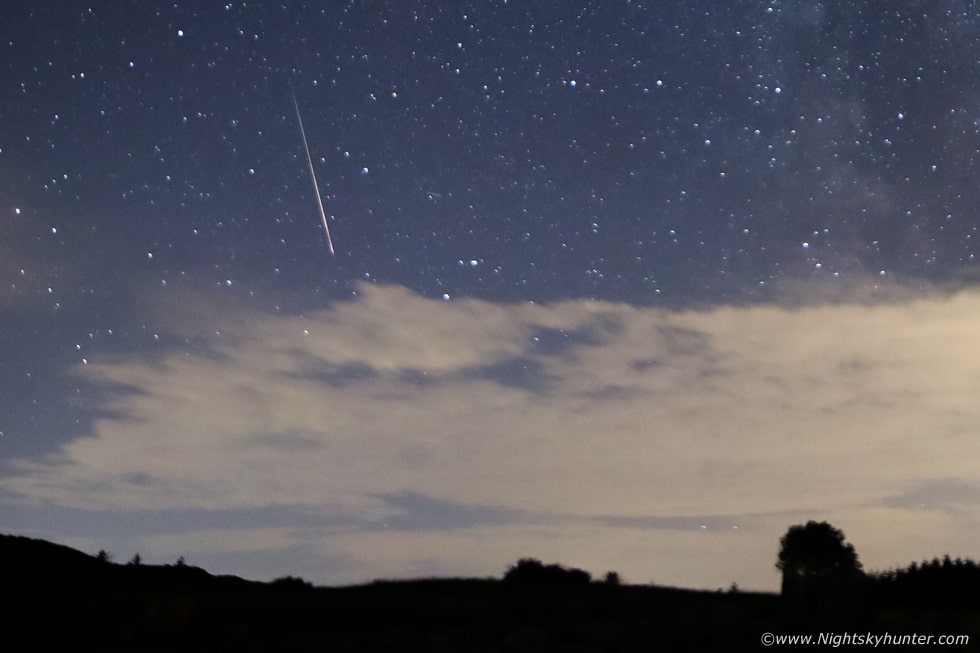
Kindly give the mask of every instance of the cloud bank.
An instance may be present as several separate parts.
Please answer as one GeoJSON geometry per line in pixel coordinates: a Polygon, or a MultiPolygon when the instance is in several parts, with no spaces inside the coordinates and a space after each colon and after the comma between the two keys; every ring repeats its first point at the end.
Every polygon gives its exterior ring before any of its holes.
{"type": "MultiPolygon", "coordinates": [[[[967,555],[980,530],[975,514],[980,495],[977,385],[980,381],[980,294],[964,293],[880,305],[840,304],[785,309],[770,305],[677,311],[581,300],[544,305],[430,300],[397,286],[363,286],[354,299],[305,316],[284,316],[250,308],[214,313],[192,297],[167,305],[161,317],[175,333],[211,333],[207,353],[174,350],[161,359],[125,358],[91,361],[76,373],[94,386],[115,389],[96,398],[103,412],[91,437],[75,439],[47,458],[11,462],[0,484],[7,501],[105,515],[160,514],[169,526],[132,535],[145,552],[218,554],[246,550],[253,530],[255,550],[303,551],[303,572],[320,583],[351,582],[377,577],[440,574],[497,575],[518,557],[530,555],[602,571],[616,568],[627,579],[716,588],[736,580],[744,587],[772,589],[779,583],[773,565],[779,537],[791,523],[825,517],[843,529],[869,567],[880,568],[946,552],[967,555]],[[215,515],[215,526],[180,526],[185,511],[215,515]],[[220,515],[253,510],[251,522],[222,527],[220,515]],[[296,519],[267,517],[277,510],[296,519]]],[[[232,571],[262,575],[261,569],[229,565],[232,571]]]]}

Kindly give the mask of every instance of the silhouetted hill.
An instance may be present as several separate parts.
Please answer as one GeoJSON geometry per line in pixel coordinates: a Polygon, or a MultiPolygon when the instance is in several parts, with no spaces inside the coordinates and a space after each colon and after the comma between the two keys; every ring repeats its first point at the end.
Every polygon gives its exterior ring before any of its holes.
{"type": "Polygon", "coordinates": [[[0,534],[0,559],[5,561],[6,572],[17,579],[22,575],[55,574],[67,571],[74,573],[96,573],[99,562],[92,556],[63,545],[53,543],[43,540],[20,536],[0,534]],[[9,564],[16,561],[17,564],[9,564]]]}
{"type": "Polygon", "coordinates": [[[922,606],[872,605],[873,591],[845,603],[847,611],[809,607],[803,611],[775,594],[701,591],[588,581],[584,572],[526,559],[510,569],[510,579],[427,579],[408,581],[381,581],[353,587],[314,587],[301,579],[287,577],[267,584],[212,574],[187,565],[115,564],[57,544],[15,536],[0,536],[0,612],[3,616],[2,650],[201,651],[732,651],[759,650],[762,633],[813,634],[850,631],[976,634],[980,611],[922,606]]]}
{"type": "Polygon", "coordinates": [[[200,568],[187,565],[123,565],[100,560],[96,557],[65,546],[38,539],[0,534],[0,555],[6,589],[17,588],[33,591],[40,587],[54,586],[85,586],[92,590],[86,583],[97,583],[97,592],[109,589],[172,590],[195,590],[213,588],[240,589],[246,586],[263,587],[262,583],[253,582],[230,576],[214,576],[200,568]]]}

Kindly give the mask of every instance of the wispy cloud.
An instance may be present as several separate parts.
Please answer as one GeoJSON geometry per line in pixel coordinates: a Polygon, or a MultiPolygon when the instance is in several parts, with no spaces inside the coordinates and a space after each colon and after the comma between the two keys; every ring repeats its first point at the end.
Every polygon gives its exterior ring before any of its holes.
{"type": "MultiPolygon", "coordinates": [[[[554,554],[570,564],[613,566],[637,581],[653,577],[693,585],[774,586],[773,557],[779,535],[794,521],[822,515],[842,527],[873,567],[897,564],[963,540],[980,528],[980,520],[951,515],[941,500],[924,507],[908,504],[913,488],[974,487],[980,443],[974,432],[980,413],[975,397],[980,358],[975,329],[980,320],[980,296],[966,293],[875,305],[839,303],[786,310],[772,305],[673,312],[590,300],[546,305],[432,301],[395,286],[364,286],[358,298],[300,318],[240,308],[235,319],[214,327],[202,302],[170,305],[169,323],[186,331],[220,331],[207,357],[175,351],[162,360],[93,360],[77,373],[97,385],[130,389],[100,398],[105,416],[95,422],[93,435],[66,443],[53,457],[14,461],[0,488],[15,500],[92,511],[254,510],[277,506],[305,507],[322,516],[354,519],[343,531],[262,529],[264,542],[306,541],[323,555],[350,561],[347,570],[325,570],[323,581],[418,573],[421,567],[461,573],[497,573],[513,556],[554,554]]],[[[956,503],[977,502],[976,492],[958,492],[956,503]]]]}

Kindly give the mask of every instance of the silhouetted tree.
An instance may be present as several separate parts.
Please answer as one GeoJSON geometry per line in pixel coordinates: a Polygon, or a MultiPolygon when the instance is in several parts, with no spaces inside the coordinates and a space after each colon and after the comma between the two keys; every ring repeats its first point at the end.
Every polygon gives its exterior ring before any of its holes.
{"type": "Polygon", "coordinates": [[[142,559],[139,553],[136,553],[130,560],[128,564],[132,566],[140,566],[142,563],[142,559]]]}
{"type": "Polygon", "coordinates": [[[869,586],[853,546],[845,541],[843,532],[826,522],[811,521],[803,525],[792,525],[780,541],[781,545],[776,566],[782,573],[782,594],[796,624],[811,626],[832,624],[858,626],[866,618],[869,605],[869,586]]]}
{"type": "Polygon", "coordinates": [[[793,525],[780,540],[781,545],[776,566],[783,573],[782,590],[785,595],[801,582],[861,574],[862,566],[852,544],[845,543],[845,537],[842,531],[825,522],[811,521],[804,525],[793,525]]]}
{"type": "Polygon", "coordinates": [[[186,561],[184,556],[180,555],[177,560],[176,562],[176,566],[181,567],[187,566],[186,565],[186,561]]]}
{"type": "Polygon", "coordinates": [[[621,584],[621,579],[619,573],[615,571],[608,571],[605,575],[604,579],[604,583],[617,586],[621,584]]]}
{"type": "Polygon", "coordinates": [[[100,549],[96,556],[97,560],[102,563],[110,563],[112,560],[112,556],[109,552],[104,549],[100,549]]]}

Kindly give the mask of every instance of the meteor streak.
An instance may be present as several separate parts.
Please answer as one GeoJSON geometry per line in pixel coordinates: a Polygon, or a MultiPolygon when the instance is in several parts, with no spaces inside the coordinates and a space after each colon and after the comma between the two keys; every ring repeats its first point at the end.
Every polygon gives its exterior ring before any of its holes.
{"type": "Polygon", "coordinates": [[[317,181],[310,151],[297,100],[294,91],[290,88],[306,156],[319,210],[321,216],[323,228],[326,236],[329,250],[332,256],[335,252],[317,181]]]}

